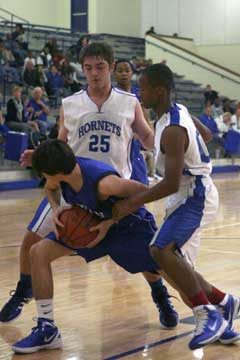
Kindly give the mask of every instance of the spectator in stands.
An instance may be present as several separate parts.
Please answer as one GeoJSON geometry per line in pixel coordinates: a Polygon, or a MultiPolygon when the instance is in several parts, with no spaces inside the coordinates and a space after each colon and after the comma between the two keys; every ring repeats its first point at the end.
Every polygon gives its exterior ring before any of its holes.
{"type": "Polygon", "coordinates": [[[70,64],[68,59],[64,59],[61,63],[60,68],[60,72],[63,78],[64,84],[64,90],[66,90],[67,92],[64,91],[64,95],[66,96],[75,92],[79,91],[81,87],[77,78],[76,72],[75,70],[70,64]]]}
{"type": "Polygon", "coordinates": [[[53,139],[58,137],[59,128],[60,124],[60,117],[59,114],[56,118],[56,121],[49,134],[49,138],[52,138],[53,139]]]}
{"type": "Polygon", "coordinates": [[[37,58],[37,64],[39,65],[43,65],[44,68],[50,68],[50,67],[52,64],[52,56],[49,51],[49,48],[46,46],[45,46],[38,57],[37,58]]]}
{"type": "Polygon", "coordinates": [[[8,128],[15,131],[24,132],[30,135],[31,132],[39,132],[39,128],[36,122],[31,120],[29,121],[25,117],[24,105],[22,100],[21,97],[22,93],[22,89],[18,86],[14,86],[12,94],[13,96],[7,103],[6,126],[7,124],[8,128]]]}
{"type": "Polygon", "coordinates": [[[224,113],[228,112],[232,113],[230,114],[233,115],[235,111],[234,110],[233,106],[231,104],[231,100],[228,98],[226,98],[223,102],[223,109],[224,113]]]}
{"type": "Polygon", "coordinates": [[[26,67],[26,65],[28,61],[31,61],[33,65],[33,68],[36,64],[36,60],[33,56],[31,51],[28,51],[27,54],[26,58],[24,60],[24,70],[26,67]]]}
{"type": "Polygon", "coordinates": [[[41,86],[41,83],[39,74],[36,68],[33,64],[31,60],[30,60],[26,63],[26,67],[23,72],[23,79],[25,83],[29,86],[35,87],[37,86],[41,86]]]}
{"type": "MultiPolygon", "coordinates": [[[[212,115],[212,108],[210,105],[206,105],[208,106],[205,106],[204,112],[203,114],[199,116],[199,120],[211,131],[213,137],[211,142],[208,143],[207,146],[211,157],[215,157],[216,154],[219,153],[219,149],[221,153],[224,153],[224,140],[221,138],[217,124],[215,120],[212,115]]],[[[220,157],[218,156],[216,156],[216,157],[220,157]]]]}
{"type": "Polygon", "coordinates": [[[232,115],[231,121],[232,125],[232,129],[236,131],[240,132],[240,107],[237,107],[234,115],[232,115]]]}
{"type": "Polygon", "coordinates": [[[145,34],[146,35],[156,34],[154,26],[152,26],[149,28],[150,29],[146,31],[145,34]]]}
{"type": "Polygon", "coordinates": [[[79,56],[82,49],[88,45],[90,40],[89,37],[90,36],[85,35],[81,37],[80,38],[77,43],[76,45],[76,49],[77,61],[79,60],[79,56]]]}
{"type": "Polygon", "coordinates": [[[2,82],[5,77],[5,81],[18,83],[20,82],[20,78],[17,69],[13,66],[16,66],[16,62],[15,58],[10,49],[9,49],[5,46],[3,42],[0,42],[0,78],[2,82]]]}
{"type": "Polygon", "coordinates": [[[52,103],[55,103],[55,107],[58,103],[58,98],[63,94],[64,80],[62,76],[58,71],[57,67],[54,65],[52,65],[50,69],[51,70],[47,72],[47,78],[48,80],[46,88],[48,95],[50,98],[52,103]]]}
{"type": "Polygon", "coordinates": [[[210,84],[209,83],[206,87],[206,89],[204,93],[205,100],[205,104],[210,103],[212,105],[214,102],[217,97],[218,99],[218,93],[214,90],[212,90],[212,88],[210,84]]]}
{"type": "Polygon", "coordinates": [[[50,39],[49,39],[45,45],[44,47],[47,47],[49,50],[49,52],[53,58],[57,52],[58,54],[59,49],[58,51],[57,40],[54,38],[50,39]]]}
{"type": "Polygon", "coordinates": [[[37,87],[33,89],[32,93],[32,97],[29,102],[28,107],[34,108],[33,109],[33,113],[32,117],[34,121],[38,124],[42,137],[46,137],[50,130],[52,126],[52,124],[48,122],[47,117],[50,113],[49,107],[48,107],[43,98],[43,92],[41,88],[37,87]]]}
{"type": "Polygon", "coordinates": [[[216,118],[221,115],[223,115],[224,111],[223,112],[222,102],[220,98],[221,97],[217,97],[215,100],[213,105],[211,106],[212,110],[212,114],[214,118],[216,118]]]}
{"type": "Polygon", "coordinates": [[[1,103],[0,105],[0,136],[1,134],[0,140],[0,144],[1,144],[6,141],[5,140],[3,141],[1,140],[5,139],[6,136],[9,130],[8,126],[4,123],[4,120],[1,108],[1,103]]]}
{"type": "Polygon", "coordinates": [[[224,138],[229,130],[230,129],[232,128],[232,122],[231,117],[232,117],[230,112],[226,112],[222,115],[221,115],[217,118],[215,120],[217,124],[220,135],[224,138]]]}

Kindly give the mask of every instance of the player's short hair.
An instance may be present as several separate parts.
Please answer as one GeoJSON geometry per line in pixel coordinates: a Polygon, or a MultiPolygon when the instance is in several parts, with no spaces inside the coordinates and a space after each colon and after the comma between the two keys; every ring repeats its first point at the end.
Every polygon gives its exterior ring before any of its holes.
{"type": "Polygon", "coordinates": [[[123,58],[120,59],[119,58],[116,62],[115,60],[114,71],[116,71],[117,65],[120,63],[127,63],[129,64],[132,71],[133,71],[133,66],[131,62],[127,59],[123,58]]]}
{"type": "Polygon", "coordinates": [[[66,175],[72,172],[76,164],[76,159],[71,147],[61,140],[57,139],[50,139],[52,140],[47,140],[41,143],[34,151],[32,157],[32,166],[35,171],[39,174],[45,173],[53,176],[61,173],[66,175]]]}
{"type": "Polygon", "coordinates": [[[108,44],[104,42],[94,42],[84,47],[83,48],[80,53],[80,62],[82,66],[86,57],[96,57],[101,58],[108,62],[109,65],[112,65],[114,61],[114,55],[113,48],[108,44]]]}
{"type": "Polygon", "coordinates": [[[143,70],[142,74],[146,76],[147,76],[148,79],[151,86],[155,87],[156,86],[162,86],[168,90],[169,92],[173,89],[174,85],[174,81],[173,74],[170,68],[165,64],[161,63],[157,63],[150,66],[143,70]]]}

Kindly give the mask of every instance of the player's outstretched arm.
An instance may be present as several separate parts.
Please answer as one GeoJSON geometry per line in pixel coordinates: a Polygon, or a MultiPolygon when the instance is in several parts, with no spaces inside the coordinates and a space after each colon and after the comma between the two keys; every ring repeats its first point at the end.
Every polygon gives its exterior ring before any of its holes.
{"type": "Polygon", "coordinates": [[[152,150],[154,147],[154,134],[150,126],[147,122],[144,116],[143,111],[139,102],[137,100],[135,111],[135,119],[132,128],[133,130],[137,135],[143,147],[146,149],[152,150]]]}
{"type": "Polygon", "coordinates": [[[113,208],[113,219],[118,220],[127,215],[146,203],[152,202],[170,195],[178,191],[183,170],[184,164],[184,154],[188,144],[188,136],[186,131],[183,127],[177,126],[169,126],[164,131],[162,136],[161,145],[165,153],[165,175],[162,181],[150,188],[129,197],[128,199],[117,202],[113,208]]]}
{"type": "Polygon", "coordinates": [[[59,126],[58,139],[59,139],[67,143],[67,138],[68,130],[65,128],[64,123],[64,114],[62,106],[60,109],[59,120],[59,126]]]}

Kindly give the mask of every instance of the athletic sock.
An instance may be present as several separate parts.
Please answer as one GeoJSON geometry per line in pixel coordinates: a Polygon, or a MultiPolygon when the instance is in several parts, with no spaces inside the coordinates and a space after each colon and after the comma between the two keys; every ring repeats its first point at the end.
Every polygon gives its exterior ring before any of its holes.
{"type": "Polygon", "coordinates": [[[153,291],[158,289],[161,288],[162,288],[163,284],[162,278],[159,279],[159,280],[152,282],[147,281],[149,285],[153,291]]]}
{"type": "Polygon", "coordinates": [[[22,273],[20,273],[20,279],[19,283],[20,283],[22,287],[27,288],[32,288],[32,282],[31,275],[22,273]]]}
{"type": "Polygon", "coordinates": [[[36,300],[37,310],[39,319],[40,318],[44,318],[53,321],[53,300],[51,299],[43,299],[41,300],[36,300]]]}
{"type": "Polygon", "coordinates": [[[208,305],[209,303],[208,299],[204,291],[202,290],[194,296],[190,297],[189,296],[189,300],[193,306],[194,307],[202,305],[208,305]]]}
{"type": "Polygon", "coordinates": [[[213,285],[212,287],[212,293],[209,295],[207,297],[210,303],[214,305],[217,305],[222,302],[223,298],[224,299],[226,295],[226,293],[224,293],[220,290],[216,288],[213,285]]]}

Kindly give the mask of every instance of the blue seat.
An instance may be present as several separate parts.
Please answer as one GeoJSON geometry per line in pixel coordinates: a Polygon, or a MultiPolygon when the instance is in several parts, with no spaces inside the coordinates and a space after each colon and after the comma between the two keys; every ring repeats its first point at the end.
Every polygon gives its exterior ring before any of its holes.
{"type": "Polygon", "coordinates": [[[28,134],[20,132],[10,131],[7,134],[6,138],[5,151],[5,159],[15,161],[19,161],[22,153],[27,149],[28,145],[28,134]]]}
{"type": "Polygon", "coordinates": [[[240,154],[240,133],[237,133],[239,132],[233,130],[229,130],[227,134],[225,139],[225,143],[224,146],[227,153],[232,154],[240,154]]]}

